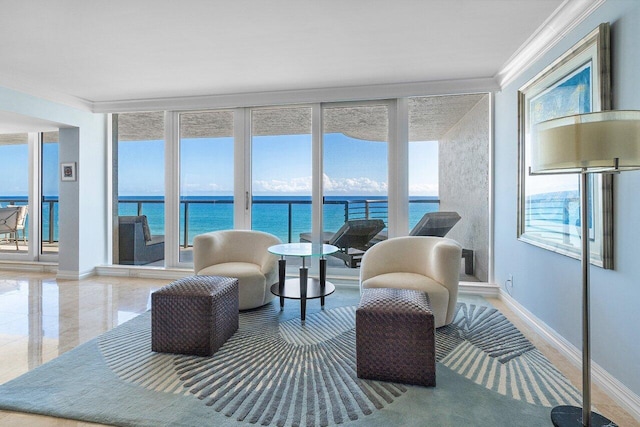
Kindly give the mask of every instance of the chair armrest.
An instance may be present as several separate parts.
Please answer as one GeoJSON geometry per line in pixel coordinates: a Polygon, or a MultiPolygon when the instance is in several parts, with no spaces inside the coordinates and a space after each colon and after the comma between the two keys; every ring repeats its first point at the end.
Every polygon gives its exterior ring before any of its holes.
{"type": "Polygon", "coordinates": [[[448,302],[446,325],[452,321],[458,294],[462,248],[458,243],[450,239],[444,238],[437,243],[433,247],[428,268],[428,274],[435,280],[444,286],[449,291],[449,304],[448,302]]]}
{"type": "Polygon", "coordinates": [[[216,240],[212,233],[206,233],[195,236],[193,242],[194,270],[196,274],[201,270],[211,265],[215,264],[215,258],[216,240]]]}

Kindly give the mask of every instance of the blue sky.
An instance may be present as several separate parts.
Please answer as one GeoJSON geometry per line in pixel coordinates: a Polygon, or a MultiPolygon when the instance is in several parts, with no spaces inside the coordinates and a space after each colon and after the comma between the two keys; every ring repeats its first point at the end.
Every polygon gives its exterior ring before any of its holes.
{"type": "MultiPolygon", "coordinates": [[[[387,195],[387,144],[350,138],[340,134],[325,135],[324,170],[325,195],[387,195]]],[[[311,195],[311,135],[293,135],[289,136],[263,136],[254,138],[252,169],[254,194],[259,195],[311,195]]],[[[195,138],[183,140],[181,148],[182,169],[181,186],[183,195],[231,195],[233,190],[233,138],[195,138]]],[[[162,195],[164,191],[164,141],[120,141],[119,146],[119,194],[125,196],[162,195]]],[[[410,144],[410,162],[409,167],[411,196],[437,196],[438,172],[437,142],[415,142],[410,144]]],[[[28,148],[26,144],[0,146],[0,159],[8,159],[0,170],[0,195],[13,195],[24,196],[28,195],[28,148]]],[[[44,195],[57,195],[59,179],[58,144],[44,144],[44,195]]]]}
{"type": "MultiPolygon", "coordinates": [[[[350,138],[340,134],[328,134],[324,141],[325,195],[387,195],[387,144],[350,138]]],[[[253,138],[252,159],[253,190],[255,195],[311,195],[311,135],[290,135],[286,136],[262,136],[253,138]]],[[[182,172],[181,179],[181,190],[183,195],[231,195],[233,188],[233,138],[195,138],[182,140],[181,153],[182,172]]],[[[119,189],[120,195],[159,195],[163,193],[164,179],[163,141],[120,142],[119,189]]],[[[437,142],[410,143],[410,176],[411,196],[437,196],[438,172],[437,142]]]]}
{"type": "MultiPolygon", "coordinates": [[[[27,144],[12,144],[10,145],[0,145],[0,159],[1,163],[0,172],[0,196],[15,196],[28,197],[28,182],[29,156],[27,144]]],[[[45,196],[58,196],[58,143],[47,143],[43,145],[43,166],[44,170],[43,181],[43,192],[45,196]]]]}

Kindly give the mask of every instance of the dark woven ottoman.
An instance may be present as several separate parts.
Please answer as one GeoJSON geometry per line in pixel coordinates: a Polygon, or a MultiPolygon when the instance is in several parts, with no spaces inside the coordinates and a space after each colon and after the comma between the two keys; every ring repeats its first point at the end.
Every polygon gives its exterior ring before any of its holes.
{"type": "Polygon", "coordinates": [[[211,276],[192,276],[177,280],[152,294],[152,350],[156,352],[176,353],[203,356],[212,356],[238,328],[238,280],[234,278],[211,276]]]}
{"type": "Polygon", "coordinates": [[[356,346],[357,374],[359,378],[394,382],[426,386],[436,386],[436,380],[434,317],[429,304],[428,295],[423,292],[412,290],[381,288],[363,289],[360,303],[356,311],[356,346]]]}

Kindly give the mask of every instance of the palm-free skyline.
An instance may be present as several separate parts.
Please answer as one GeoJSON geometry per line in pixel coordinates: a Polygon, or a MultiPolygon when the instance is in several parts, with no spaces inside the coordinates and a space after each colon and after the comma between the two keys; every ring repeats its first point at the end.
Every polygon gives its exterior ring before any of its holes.
{"type": "MultiPolygon", "coordinates": [[[[324,139],[324,190],[326,195],[386,195],[388,191],[387,144],[350,138],[340,134],[327,134],[324,139]]],[[[255,195],[311,195],[311,137],[307,135],[255,136],[252,146],[252,186],[255,195]]],[[[186,196],[209,195],[231,195],[233,191],[233,138],[194,138],[181,140],[181,193],[186,196]]],[[[147,195],[161,195],[164,191],[164,141],[159,141],[129,142],[120,142],[119,165],[119,193],[124,196],[147,195]],[[139,161],[144,157],[144,165],[139,161]]],[[[438,196],[438,142],[410,142],[409,182],[411,196],[438,196]]]]}
{"type": "MultiPolygon", "coordinates": [[[[324,141],[324,191],[327,196],[353,195],[384,196],[388,193],[387,143],[358,140],[339,134],[326,134],[324,141]]],[[[275,195],[290,196],[311,195],[311,135],[255,136],[252,146],[252,183],[254,195],[275,195]]],[[[222,195],[233,195],[233,138],[194,138],[181,140],[181,192],[183,196],[222,195]]],[[[118,170],[119,195],[124,196],[160,196],[164,194],[164,140],[146,141],[119,141],[118,170]]],[[[410,142],[409,179],[411,196],[438,196],[438,143],[432,142],[410,142]]],[[[24,144],[0,146],[1,157],[12,161],[5,162],[0,173],[0,195],[27,197],[28,193],[28,146],[24,144]]],[[[59,180],[58,143],[48,143],[43,145],[43,195],[57,197],[59,180]]]]}

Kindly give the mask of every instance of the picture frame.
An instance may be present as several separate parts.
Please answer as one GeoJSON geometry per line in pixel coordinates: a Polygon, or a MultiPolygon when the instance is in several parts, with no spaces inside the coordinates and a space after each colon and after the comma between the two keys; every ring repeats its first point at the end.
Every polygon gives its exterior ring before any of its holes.
{"type": "MultiPolygon", "coordinates": [[[[535,123],[564,116],[606,110],[611,108],[610,57],[610,23],[602,23],[518,90],[518,181],[517,238],[524,242],[574,258],[580,258],[581,251],[579,219],[579,176],[575,174],[536,176],[529,175],[530,156],[529,149],[532,127],[535,123]]],[[[589,216],[590,260],[592,264],[608,269],[613,269],[613,209],[612,174],[591,174],[591,193],[587,195],[589,202],[589,216]]]]}
{"type": "Polygon", "coordinates": [[[60,164],[61,170],[61,181],[76,181],[77,179],[76,162],[64,162],[60,164]]]}

